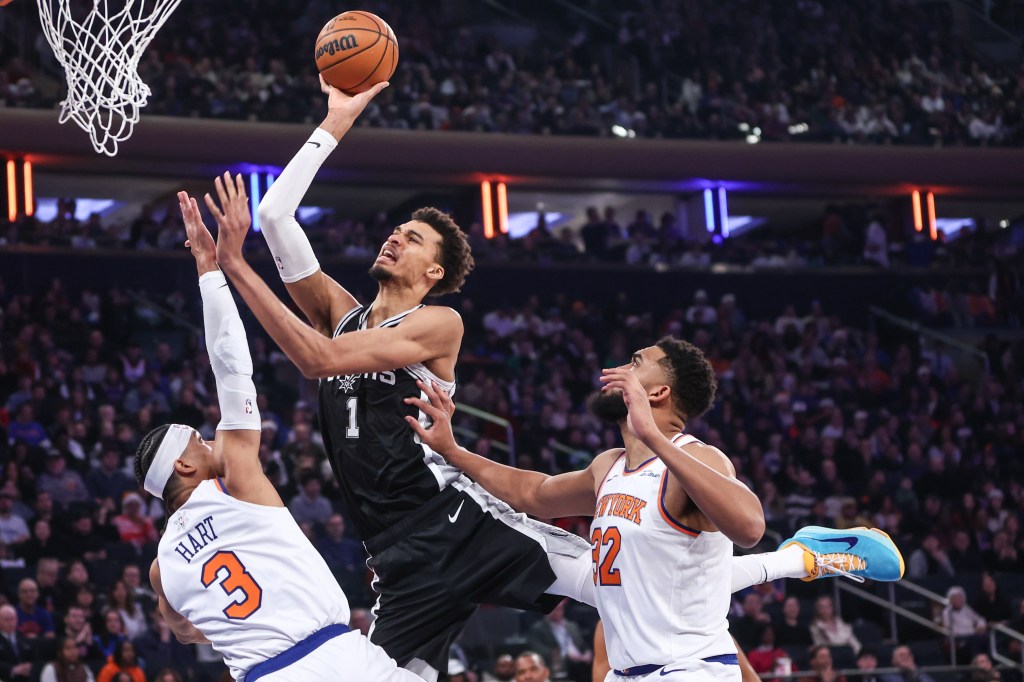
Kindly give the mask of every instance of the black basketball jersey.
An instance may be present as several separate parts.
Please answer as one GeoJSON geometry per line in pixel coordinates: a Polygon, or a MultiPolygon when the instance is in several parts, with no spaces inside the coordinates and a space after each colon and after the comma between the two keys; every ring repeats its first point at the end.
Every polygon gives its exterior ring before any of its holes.
{"type": "MultiPolygon", "coordinates": [[[[415,381],[432,381],[451,396],[456,383],[442,380],[420,364],[389,371],[321,378],[319,389],[319,418],[321,431],[330,462],[358,533],[365,540],[372,538],[427,502],[461,473],[423,443],[404,420],[404,416],[413,416],[426,425],[431,420],[414,406],[403,403],[406,397],[423,397],[415,381]]],[[[366,328],[370,307],[360,305],[346,314],[335,330],[334,336],[366,328]]],[[[394,327],[421,305],[383,321],[378,327],[394,327]]]]}

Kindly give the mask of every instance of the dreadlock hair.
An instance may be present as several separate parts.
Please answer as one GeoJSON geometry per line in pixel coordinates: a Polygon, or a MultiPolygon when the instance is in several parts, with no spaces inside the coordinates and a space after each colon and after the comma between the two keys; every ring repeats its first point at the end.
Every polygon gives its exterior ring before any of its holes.
{"type": "Polygon", "coordinates": [[[438,256],[439,264],[444,268],[444,276],[431,289],[428,296],[438,296],[459,291],[464,283],[466,277],[475,265],[469,244],[464,233],[449,214],[432,207],[424,207],[413,212],[410,219],[427,224],[439,233],[442,239],[438,256]]]}
{"type": "MultiPolygon", "coordinates": [[[[139,487],[144,486],[144,482],[158,450],[166,434],[170,428],[171,424],[164,424],[152,430],[144,436],[135,454],[134,463],[134,471],[139,487]]],[[[169,508],[167,503],[176,496],[181,485],[181,481],[176,474],[172,474],[163,491],[163,498],[165,509],[169,508]]]]}
{"type": "Polygon", "coordinates": [[[701,350],[688,342],[666,335],[655,344],[665,353],[665,357],[659,360],[670,379],[673,398],[676,408],[681,411],[687,420],[698,418],[709,410],[714,402],[717,386],[716,376],[713,368],[701,350]]]}

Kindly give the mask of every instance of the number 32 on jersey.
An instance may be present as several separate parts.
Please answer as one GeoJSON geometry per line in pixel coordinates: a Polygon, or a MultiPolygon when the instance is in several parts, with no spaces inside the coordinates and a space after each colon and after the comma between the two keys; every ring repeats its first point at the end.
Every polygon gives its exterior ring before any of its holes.
{"type": "Polygon", "coordinates": [[[595,585],[606,586],[621,586],[621,578],[619,570],[614,567],[614,562],[621,548],[621,536],[617,527],[610,526],[604,529],[598,528],[593,529],[592,539],[593,577],[595,585]]]}

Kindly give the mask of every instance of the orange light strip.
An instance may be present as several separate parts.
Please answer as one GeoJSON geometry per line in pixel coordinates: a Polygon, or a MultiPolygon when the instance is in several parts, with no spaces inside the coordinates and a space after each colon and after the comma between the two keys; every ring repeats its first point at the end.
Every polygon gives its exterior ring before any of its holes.
{"type": "Polygon", "coordinates": [[[937,240],[937,234],[936,213],[934,192],[927,192],[928,217],[930,238],[933,240],[937,240]]]}
{"type": "Polygon", "coordinates": [[[920,192],[917,190],[912,191],[912,201],[914,224],[915,230],[919,232],[923,229],[922,212],[920,192]]]}
{"type": "Polygon", "coordinates": [[[16,176],[16,168],[14,160],[7,160],[7,185],[8,207],[8,218],[10,222],[16,221],[18,211],[17,207],[16,176]]]}
{"type": "Polygon", "coordinates": [[[23,167],[24,189],[24,211],[26,216],[32,216],[34,212],[33,177],[33,172],[31,162],[26,160],[23,167]]]}
{"type": "Polygon", "coordinates": [[[491,190],[491,185],[490,181],[483,181],[481,184],[481,191],[483,222],[485,238],[490,239],[494,237],[494,225],[492,209],[491,190]]]}
{"type": "Polygon", "coordinates": [[[507,187],[505,183],[499,182],[497,185],[497,200],[499,227],[500,232],[503,234],[508,234],[508,212],[507,187]]]}

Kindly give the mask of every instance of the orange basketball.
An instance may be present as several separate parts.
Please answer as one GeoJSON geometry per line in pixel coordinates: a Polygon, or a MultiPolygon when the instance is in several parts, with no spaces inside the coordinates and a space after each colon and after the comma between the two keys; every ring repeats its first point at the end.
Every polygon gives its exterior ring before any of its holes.
{"type": "Polygon", "coordinates": [[[398,48],[396,36],[387,23],[372,13],[361,11],[347,11],[333,18],[324,27],[316,40],[315,57],[318,70],[329,84],[351,95],[366,91],[376,84],[387,80],[394,74],[398,61],[398,48]]]}

